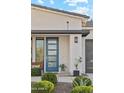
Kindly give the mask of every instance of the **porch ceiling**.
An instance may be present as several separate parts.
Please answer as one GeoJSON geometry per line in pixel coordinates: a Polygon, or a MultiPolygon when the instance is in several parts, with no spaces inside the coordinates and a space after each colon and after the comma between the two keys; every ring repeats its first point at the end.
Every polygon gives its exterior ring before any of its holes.
{"type": "Polygon", "coordinates": [[[34,34],[82,34],[82,36],[85,36],[89,34],[89,30],[31,30],[31,33],[34,34]]]}

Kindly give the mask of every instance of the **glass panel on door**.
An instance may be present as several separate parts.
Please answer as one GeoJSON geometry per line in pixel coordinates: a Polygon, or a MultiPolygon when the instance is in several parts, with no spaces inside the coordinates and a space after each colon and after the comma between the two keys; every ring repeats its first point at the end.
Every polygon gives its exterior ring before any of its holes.
{"type": "Polygon", "coordinates": [[[48,55],[48,60],[49,62],[56,61],[57,57],[55,56],[48,55]]]}
{"type": "Polygon", "coordinates": [[[57,55],[57,51],[48,51],[48,55],[57,55]]]}
{"type": "Polygon", "coordinates": [[[49,49],[57,49],[57,45],[56,44],[50,45],[49,43],[48,48],[49,49]]]}

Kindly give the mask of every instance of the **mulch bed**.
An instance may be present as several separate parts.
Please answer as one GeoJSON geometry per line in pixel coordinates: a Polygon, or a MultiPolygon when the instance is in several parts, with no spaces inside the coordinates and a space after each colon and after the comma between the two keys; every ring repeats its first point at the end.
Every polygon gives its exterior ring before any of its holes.
{"type": "Polygon", "coordinates": [[[55,89],[55,93],[70,93],[72,89],[72,85],[73,84],[69,83],[58,82],[55,89]]]}

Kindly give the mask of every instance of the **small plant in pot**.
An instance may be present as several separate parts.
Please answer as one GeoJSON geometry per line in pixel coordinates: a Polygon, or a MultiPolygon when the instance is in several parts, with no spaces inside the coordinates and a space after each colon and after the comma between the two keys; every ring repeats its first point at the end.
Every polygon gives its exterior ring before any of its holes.
{"type": "Polygon", "coordinates": [[[73,76],[79,76],[80,75],[80,71],[78,69],[79,64],[82,62],[82,57],[77,58],[75,59],[76,61],[75,65],[74,63],[75,69],[74,71],[73,69],[73,76]]]}
{"type": "Polygon", "coordinates": [[[60,67],[62,72],[66,70],[65,69],[68,67],[64,64],[60,64],[59,67],[60,67]]]}

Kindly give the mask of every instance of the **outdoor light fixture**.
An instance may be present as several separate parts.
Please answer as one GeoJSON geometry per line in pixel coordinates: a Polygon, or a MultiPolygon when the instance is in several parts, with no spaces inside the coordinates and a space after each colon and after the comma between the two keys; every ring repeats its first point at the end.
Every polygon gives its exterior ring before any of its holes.
{"type": "Polygon", "coordinates": [[[67,30],[69,30],[69,21],[65,22],[67,23],[67,30]]]}
{"type": "Polygon", "coordinates": [[[76,37],[78,36],[74,37],[74,43],[78,43],[78,37],[76,37]]]}

